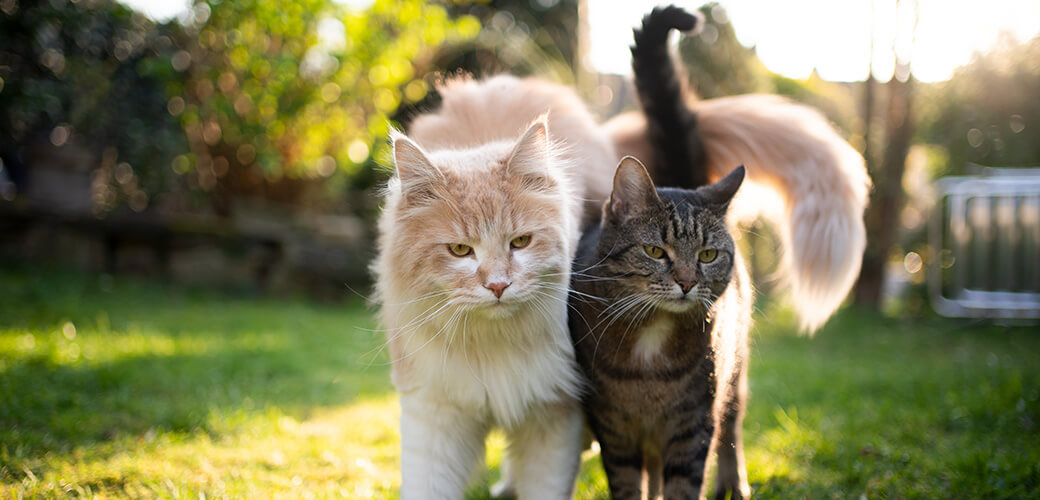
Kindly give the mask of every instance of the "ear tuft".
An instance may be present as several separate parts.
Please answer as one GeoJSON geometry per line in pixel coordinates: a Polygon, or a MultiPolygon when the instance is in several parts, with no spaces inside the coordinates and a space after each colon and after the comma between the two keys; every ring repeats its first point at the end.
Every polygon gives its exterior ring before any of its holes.
{"type": "Polygon", "coordinates": [[[430,187],[436,182],[443,180],[443,175],[439,169],[431,163],[420,147],[414,142],[399,131],[392,129],[390,135],[393,145],[393,154],[396,172],[401,182],[402,192],[408,197],[421,192],[428,193],[430,187]]]}
{"type": "Polygon", "coordinates": [[[614,176],[613,187],[608,208],[609,212],[623,221],[650,207],[660,204],[660,199],[657,194],[655,187],[644,165],[637,159],[631,156],[626,156],[620,162],[614,176]]]}
{"type": "Polygon", "coordinates": [[[549,158],[548,126],[547,124],[548,112],[534,120],[523,134],[512,151],[507,162],[507,171],[510,175],[519,176],[534,176],[547,179],[548,173],[547,169],[549,158]]]}

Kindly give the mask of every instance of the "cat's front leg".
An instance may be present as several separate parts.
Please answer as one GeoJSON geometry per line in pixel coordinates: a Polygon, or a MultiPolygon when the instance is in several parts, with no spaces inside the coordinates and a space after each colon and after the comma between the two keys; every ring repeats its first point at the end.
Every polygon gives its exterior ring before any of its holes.
{"type": "Polygon", "coordinates": [[[664,500],[700,498],[708,454],[712,444],[714,429],[714,422],[709,413],[701,419],[696,419],[676,429],[664,447],[663,460],[663,470],[664,500]]]}
{"type": "Polygon", "coordinates": [[[641,447],[633,442],[625,434],[594,420],[594,416],[590,416],[590,422],[600,446],[602,463],[606,474],[611,498],[615,500],[639,500],[643,498],[642,491],[644,464],[644,457],[641,447]]]}
{"type": "Polygon", "coordinates": [[[580,457],[583,441],[584,425],[580,405],[575,401],[566,401],[537,407],[531,410],[526,419],[514,428],[506,430],[510,441],[506,455],[513,488],[518,499],[522,500],[535,499],[568,499],[572,496],[575,478],[580,464],[580,457]]]}
{"type": "Polygon", "coordinates": [[[737,371],[730,383],[728,390],[729,395],[727,403],[723,406],[719,420],[715,446],[717,464],[714,499],[719,500],[731,499],[738,500],[750,498],[750,488],[748,483],[742,438],[742,425],[747,395],[747,374],[742,361],[735,366],[737,371]]]}
{"type": "Polygon", "coordinates": [[[462,500],[474,466],[484,455],[484,442],[489,427],[483,415],[467,412],[450,402],[437,399],[422,392],[412,392],[400,395],[401,413],[400,425],[401,437],[401,467],[402,473],[401,500],[424,499],[462,500]]]}

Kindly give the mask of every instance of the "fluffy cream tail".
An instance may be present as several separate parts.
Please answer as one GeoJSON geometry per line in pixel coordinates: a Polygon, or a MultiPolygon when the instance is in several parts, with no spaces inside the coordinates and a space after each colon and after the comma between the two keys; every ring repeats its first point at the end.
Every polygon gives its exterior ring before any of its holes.
{"type": "MultiPolygon", "coordinates": [[[[740,164],[747,166],[748,179],[732,205],[734,214],[741,219],[760,214],[770,219],[778,230],[784,248],[781,269],[789,284],[794,303],[803,327],[811,332],[823,324],[841,303],[856,280],[866,240],[863,219],[870,183],[862,157],[838,134],[818,111],[777,96],[767,95],[745,95],[703,101],[692,104],[706,151],[711,180],[717,180],[740,164]]],[[[605,125],[621,155],[630,154],[653,161],[645,136],[645,119],[637,112],[616,117],[605,125]]]]}

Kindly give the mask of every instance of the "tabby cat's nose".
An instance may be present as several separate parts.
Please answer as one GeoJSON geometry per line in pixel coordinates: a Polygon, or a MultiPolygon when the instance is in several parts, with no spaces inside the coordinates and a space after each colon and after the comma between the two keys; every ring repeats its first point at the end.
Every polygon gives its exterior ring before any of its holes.
{"type": "Polygon", "coordinates": [[[485,283],[484,287],[492,291],[497,298],[501,298],[505,289],[512,283],[503,282],[485,283]]]}
{"type": "Polygon", "coordinates": [[[686,281],[676,280],[676,282],[681,288],[684,294],[688,293],[697,283],[694,281],[686,281]]]}

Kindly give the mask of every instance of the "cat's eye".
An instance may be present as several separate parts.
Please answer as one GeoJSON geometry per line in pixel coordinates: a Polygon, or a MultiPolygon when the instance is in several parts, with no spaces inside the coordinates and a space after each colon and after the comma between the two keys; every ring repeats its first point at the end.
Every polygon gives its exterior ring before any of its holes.
{"type": "Polygon", "coordinates": [[[714,261],[717,257],[718,252],[717,249],[707,249],[700,252],[699,257],[699,261],[703,263],[709,263],[714,261]]]}
{"type": "Polygon", "coordinates": [[[448,249],[454,256],[461,257],[467,256],[473,253],[473,248],[467,245],[463,244],[459,244],[448,244],[448,249]]]}
{"type": "Polygon", "coordinates": [[[648,245],[643,245],[644,250],[648,256],[655,259],[659,259],[663,257],[665,252],[661,247],[659,247],[648,245]]]}
{"type": "Polygon", "coordinates": [[[530,234],[519,236],[510,241],[511,248],[518,249],[528,246],[532,238],[530,234]]]}

